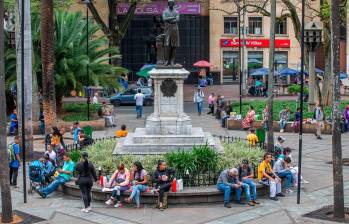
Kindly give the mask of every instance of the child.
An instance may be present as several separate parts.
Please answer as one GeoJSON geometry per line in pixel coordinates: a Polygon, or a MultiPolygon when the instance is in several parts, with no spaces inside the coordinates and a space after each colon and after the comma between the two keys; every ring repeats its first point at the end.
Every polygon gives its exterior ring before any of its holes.
{"type": "Polygon", "coordinates": [[[251,127],[250,132],[247,136],[247,140],[250,147],[251,146],[255,147],[257,142],[259,141],[257,135],[255,134],[255,130],[256,129],[252,128],[251,127]]]}
{"type": "Polygon", "coordinates": [[[126,137],[128,133],[128,131],[125,124],[124,123],[121,127],[121,130],[116,131],[115,133],[116,137],[120,138],[122,137],[126,137]]]}

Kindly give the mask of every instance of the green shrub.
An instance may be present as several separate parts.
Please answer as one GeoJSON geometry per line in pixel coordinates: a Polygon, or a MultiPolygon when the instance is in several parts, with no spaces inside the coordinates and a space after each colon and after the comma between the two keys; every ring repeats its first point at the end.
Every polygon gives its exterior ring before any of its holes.
{"type": "Polygon", "coordinates": [[[185,173],[189,172],[190,173],[196,170],[197,168],[196,169],[195,159],[192,152],[184,150],[179,150],[177,151],[169,152],[165,154],[165,159],[167,163],[170,167],[175,169],[177,173],[185,173]]]}
{"type": "MultiPolygon", "coordinates": [[[[301,92],[300,89],[301,91],[301,86],[297,84],[293,84],[288,87],[288,92],[292,94],[296,94],[301,92]]],[[[304,94],[308,94],[309,92],[308,87],[304,86],[304,90],[303,92],[304,94]]]]}
{"type": "MultiPolygon", "coordinates": [[[[87,109],[87,104],[85,103],[64,103],[62,108],[64,112],[79,113],[86,113],[87,109]]],[[[90,112],[96,113],[95,112],[101,107],[97,104],[90,104],[90,112]]]]}
{"type": "Polygon", "coordinates": [[[71,160],[75,163],[80,161],[81,156],[81,152],[78,150],[73,150],[70,154],[71,160]]]}
{"type": "Polygon", "coordinates": [[[195,165],[195,171],[198,173],[202,173],[210,171],[213,172],[217,170],[219,158],[219,154],[211,148],[206,144],[207,145],[198,146],[194,146],[192,152],[195,165]]]}
{"type": "Polygon", "coordinates": [[[262,160],[265,151],[258,147],[250,147],[246,142],[242,141],[235,141],[232,143],[223,143],[224,150],[224,154],[221,155],[220,158],[218,165],[219,170],[223,170],[229,168],[236,167],[240,164],[243,159],[247,159],[252,163],[256,165],[262,160]]]}

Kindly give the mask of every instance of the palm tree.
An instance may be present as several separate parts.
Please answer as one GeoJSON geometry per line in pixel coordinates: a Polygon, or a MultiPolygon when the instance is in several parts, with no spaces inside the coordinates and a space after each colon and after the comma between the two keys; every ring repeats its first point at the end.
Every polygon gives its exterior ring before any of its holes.
{"type": "MultiPolygon", "coordinates": [[[[4,125],[0,125],[0,174],[2,178],[0,178],[1,195],[2,205],[2,210],[1,223],[9,223],[13,221],[12,211],[11,192],[9,180],[7,177],[9,172],[9,165],[7,152],[6,147],[7,149],[6,125],[6,111],[6,107],[2,106],[0,108],[0,123],[4,125]]],[[[5,89],[5,78],[4,57],[4,29],[3,25],[4,15],[4,8],[3,1],[0,1],[0,61],[0,99],[2,102],[6,102],[5,89]]]]}
{"type": "Polygon", "coordinates": [[[42,0],[40,12],[41,12],[41,51],[42,73],[42,79],[43,101],[43,110],[45,122],[45,128],[48,133],[56,122],[56,104],[55,91],[54,68],[54,27],[53,0],[42,0]]]}

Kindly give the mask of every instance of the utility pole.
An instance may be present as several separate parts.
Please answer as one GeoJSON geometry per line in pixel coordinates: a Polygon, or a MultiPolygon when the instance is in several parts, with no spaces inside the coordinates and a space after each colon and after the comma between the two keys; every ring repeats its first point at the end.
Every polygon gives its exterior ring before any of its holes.
{"type": "Polygon", "coordinates": [[[242,78],[243,83],[242,92],[242,97],[247,91],[247,63],[247,51],[246,47],[247,29],[246,27],[247,19],[246,6],[245,8],[246,1],[244,0],[243,1],[243,33],[242,52],[242,74],[243,80],[242,78]]]}
{"type": "Polygon", "coordinates": [[[340,8],[343,3],[339,0],[332,0],[330,4],[331,4],[331,63],[333,78],[333,82],[332,89],[333,93],[332,108],[332,149],[333,171],[334,208],[333,210],[334,218],[337,219],[342,220],[345,218],[344,207],[344,194],[342,160],[342,155],[341,132],[341,122],[340,99],[340,80],[339,76],[340,70],[339,60],[340,56],[339,54],[340,50],[339,43],[340,45],[340,28],[339,24],[341,23],[340,13],[340,8]]]}
{"type": "MultiPolygon", "coordinates": [[[[11,192],[9,178],[8,173],[9,175],[9,165],[7,149],[6,122],[6,104],[3,104],[0,108],[0,124],[0,180],[2,211],[1,219],[1,223],[11,223],[13,220],[12,209],[11,192]]],[[[6,102],[5,87],[4,49],[4,1],[1,0],[0,3],[0,101],[6,102]]]]}
{"type": "Polygon", "coordinates": [[[275,34],[276,12],[276,0],[271,0],[271,7],[270,28],[270,37],[269,58],[269,64],[268,85],[268,125],[267,142],[268,150],[269,150],[273,149],[274,145],[273,121],[273,99],[274,77],[274,63],[275,41],[275,34]]]}

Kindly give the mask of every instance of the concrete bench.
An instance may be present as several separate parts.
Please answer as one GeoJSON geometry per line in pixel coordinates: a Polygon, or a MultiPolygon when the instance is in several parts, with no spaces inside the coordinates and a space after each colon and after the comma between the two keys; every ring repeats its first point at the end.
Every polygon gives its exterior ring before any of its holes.
{"type": "MultiPolygon", "coordinates": [[[[193,187],[185,187],[182,191],[176,192],[168,192],[168,204],[188,204],[211,203],[223,203],[223,192],[217,190],[216,185],[209,185],[211,186],[193,187]]],[[[95,184],[92,189],[92,199],[99,201],[105,201],[109,199],[111,195],[111,192],[102,192],[100,185],[95,184]]],[[[74,179],[64,185],[62,189],[65,194],[78,197],[81,197],[81,193],[79,187],[76,185],[74,179]]],[[[145,204],[155,204],[157,200],[157,196],[151,192],[143,192],[141,196],[141,202],[145,204]]],[[[256,181],[257,191],[257,196],[262,196],[267,195],[269,191],[267,186],[263,185],[256,181]]],[[[124,196],[129,196],[131,192],[129,189],[128,191],[124,192],[124,196]]]]}

